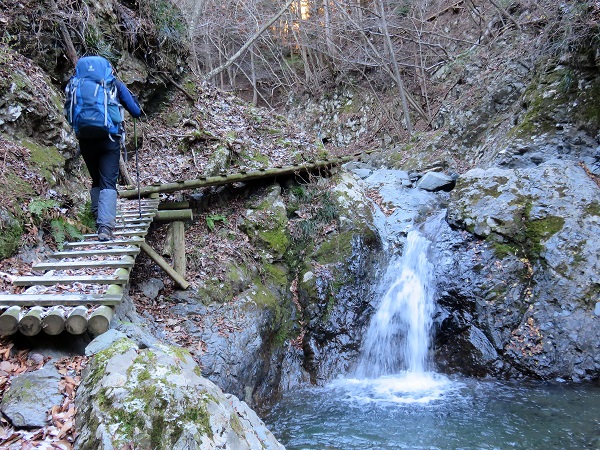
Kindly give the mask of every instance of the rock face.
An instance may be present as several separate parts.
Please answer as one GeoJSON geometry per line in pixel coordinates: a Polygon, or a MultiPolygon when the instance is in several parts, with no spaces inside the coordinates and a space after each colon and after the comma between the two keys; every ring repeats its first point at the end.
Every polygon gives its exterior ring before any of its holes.
{"type": "Polygon", "coordinates": [[[447,220],[451,227],[439,235],[436,244],[439,253],[437,267],[440,310],[437,319],[439,327],[436,342],[436,357],[441,368],[477,375],[525,375],[545,379],[560,377],[575,380],[596,379],[600,373],[600,317],[595,313],[600,296],[600,211],[599,188],[576,162],[565,160],[552,160],[530,169],[474,169],[461,177],[448,205],[447,220]]]}
{"type": "Polygon", "coordinates": [[[59,382],[61,377],[57,370],[51,364],[39,370],[22,374],[14,378],[10,388],[4,395],[0,405],[0,409],[15,427],[43,427],[47,425],[47,415],[51,408],[62,403],[63,397],[59,390],[59,382]]]}
{"type": "Polygon", "coordinates": [[[196,449],[283,449],[252,410],[245,404],[232,395],[225,394],[214,384],[201,376],[200,369],[187,352],[180,349],[159,344],[151,348],[139,349],[134,342],[125,337],[95,355],[86,368],[82,377],[82,383],[76,398],[77,414],[76,419],[80,432],[76,442],[76,449],[119,449],[130,446],[134,448],[191,450],[196,449]]]}
{"type": "MultiPolygon", "coordinates": [[[[190,336],[203,344],[193,354],[201,364],[204,375],[223,389],[240,397],[253,406],[269,404],[282,390],[308,383],[321,383],[347,371],[357,354],[370,309],[372,272],[376,271],[382,242],[370,227],[373,219],[368,200],[354,177],[342,173],[337,179],[333,193],[311,203],[310,212],[295,214],[303,207],[298,197],[291,197],[290,191],[298,190],[298,195],[306,195],[305,187],[294,185],[283,188],[276,184],[265,188],[245,203],[246,210],[237,223],[257,250],[252,258],[228,261],[222,280],[208,281],[195,292],[177,293],[170,298],[172,315],[187,318],[181,324],[190,336]],[[303,240],[293,237],[291,228],[303,219],[312,234],[303,240]]],[[[315,195],[320,195],[326,190],[320,187],[315,195]]]]}

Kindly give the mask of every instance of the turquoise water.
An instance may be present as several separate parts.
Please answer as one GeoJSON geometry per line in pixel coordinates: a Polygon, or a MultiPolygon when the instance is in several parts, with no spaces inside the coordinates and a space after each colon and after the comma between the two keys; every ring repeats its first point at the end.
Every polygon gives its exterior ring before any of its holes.
{"type": "Polygon", "coordinates": [[[432,373],[414,375],[407,373],[396,376],[381,377],[375,380],[339,380],[325,387],[304,389],[290,393],[271,410],[265,421],[275,435],[288,450],[315,449],[323,450],[418,449],[600,449],[600,387],[596,385],[570,385],[563,383],[505,383],[467,379],[452,379],[432,373]]]}

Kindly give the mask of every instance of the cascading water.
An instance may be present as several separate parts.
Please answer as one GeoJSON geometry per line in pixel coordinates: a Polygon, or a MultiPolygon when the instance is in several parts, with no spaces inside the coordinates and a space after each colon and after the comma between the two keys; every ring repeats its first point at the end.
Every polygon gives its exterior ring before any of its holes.
{"type": "MultiPolygon", "coordinates": [[[[434,290],[433,267],[428,258],[429,249],[431,242],[420,232],[414,229],[408,232],[402,255],[392,258],[377,288],[377,293],[380,299],[378,307],[372,318],[365,336],[358,364],[352,378],[338,380],[332,384],[341,389],[350,389],[353,398],[365,401],[404,403],[427,403],[442,397],[455,387],[447,377],[428,371],[430,335],[434,310],[434,290]]],[[[441,216],[426,223],[424,228],[429,234],[434,233],[441,220],[441,216]]]]}
{"type": "Polygon", "coordinates": [[[432,195],[418,190],[400,188],[396,182],[400,177],[396,171],[379,170],[365,181],[369,187],[377,187],[391,214],[375,211],[374,224],[379,231],[384,247],[392,247],[409,228],[402,256],[392,259],[377,289],[378,302],[365,337],[356,370],[349,378],[340,378],[321,388],[313,388],[291,393],[276,406],[267,419],[271,429],[289,450],[319,450],[326,449],[363,450],[389,450],[401,448],[452,448],[475,449],[486,448],[503,449],[526,448],[598,448],[598,418],[600,414],[600,388],[595,386],[577,390],[543,384],[530,386],[504,385],[497,382],[450,378],[431,371],[427,360],[434,303],[432,263],[428,258],[430,243],[426,236],[438,236],[443,222],[443,212],[423,224],[422,233],[411,227],[431,199],[432,195]]]}
{"type": "Polygon", "coordinates": [[[357,378],[375,378],[383,375],[396,374],[404,371],[422,375],[427,367],[427,356],[429,345],[429,337],[434,307],[433,298],[432,268],[427,256],[430,242],[415,229],[408,233],[403,255],[391,261],[378,290],[382,299],[378,309],[371,320],[363,345],[362,356],[356,371],[357,378]]]}

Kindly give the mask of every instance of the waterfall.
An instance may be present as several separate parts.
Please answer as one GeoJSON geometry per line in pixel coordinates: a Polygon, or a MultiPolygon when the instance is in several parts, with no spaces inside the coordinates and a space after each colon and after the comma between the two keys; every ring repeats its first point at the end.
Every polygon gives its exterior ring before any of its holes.
{"type": "Polygon", "coordinates": [[[427,368],[430,332],[434,307],[433,296],[432,264],[428,261],[427,256],[430,243],[420,232],[413,230],[408,233],[403,254],[391,261],[378,289],[381,302],[372,319],[366,334],[356,374],[357,378],[372,378],[404,372],[414,374],[423,374],[427,368]]]}

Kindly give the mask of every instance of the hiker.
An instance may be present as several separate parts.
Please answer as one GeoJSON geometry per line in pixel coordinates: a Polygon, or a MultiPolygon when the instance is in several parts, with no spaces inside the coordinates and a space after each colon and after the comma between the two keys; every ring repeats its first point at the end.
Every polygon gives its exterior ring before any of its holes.
{"type": "Polygon", "coordinates": [[[116,186],[119,173],[120,143],[124,136],[124,124],[123,107],[135,118],[139,118],[141,114],[140,106],[125,85],[114,76],[113,68],[108,60],[100,56],[87,56],[79,59],[76,66],[76,72],[66,87],[65,113],[77,136],[81,153],[92,179],[92,186],[90,192],[92,213],[96,221],[98,240],[104,242],[114,239],[114,231],[116,216],[117,190],[116,186]]]}

